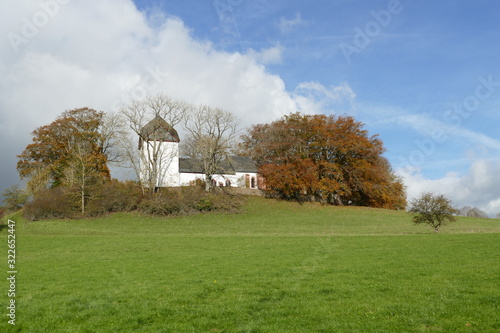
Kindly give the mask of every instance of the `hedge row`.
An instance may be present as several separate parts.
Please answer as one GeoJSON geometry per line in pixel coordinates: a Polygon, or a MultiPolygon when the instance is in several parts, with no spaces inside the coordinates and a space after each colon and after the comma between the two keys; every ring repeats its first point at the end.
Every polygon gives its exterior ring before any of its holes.
{"type": "Polygon", "coordinates": [[[85,199],[85,212],[81,208],[81,195],[77,188],[66,188],[60,187],[48,190],[35,196],[32,200],[25,205],[23,212],[24,217],[30,220],[38,220],[60,218],[71,218],[94,217],[113,212],[126,212],[136,210],[146,214],[159,216],[183,215],[204,212],[227,212],[232,213],[240,211],[243,202],[241,197],[224,193],[208,193],[199,187],[187,187],[171,189],[163,189],[152,195],[144,195],[139,185],[133,182],[120,182],[115,180],[108,183],[94,187],[85,199]]]}

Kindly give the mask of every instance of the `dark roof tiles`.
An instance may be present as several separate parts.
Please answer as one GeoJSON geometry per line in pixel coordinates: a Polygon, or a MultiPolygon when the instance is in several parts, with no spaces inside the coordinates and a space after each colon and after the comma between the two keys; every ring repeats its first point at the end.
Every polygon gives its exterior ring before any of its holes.
{"type": "Polygon", "coordinates": [[[162,118],[159,116],[157,116],[147,124],[141,129],[141,136],[143,139],[150,140],[170,142],[180,142],[179,136],[176,130],[162,118]]]}
{"type": "MultiPolygon", "coordinates": [[[[225,174],[248,173],[257,173],[257,167],[253,161],[250,157],[240,156],[229,156],[228,159],[222,161],[220,167],[217,173],[221,174],[225,174]]],[[[179,158],[179,171],[182,173],[202,173],[201,161],[199,161],[189,158],[179,158]]]]}

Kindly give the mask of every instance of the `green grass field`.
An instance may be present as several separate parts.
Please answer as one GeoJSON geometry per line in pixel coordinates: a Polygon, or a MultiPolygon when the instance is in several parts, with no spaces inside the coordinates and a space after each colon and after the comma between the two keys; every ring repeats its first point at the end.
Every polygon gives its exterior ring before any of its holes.
{"type": "MultiPolygon", "coordinates": [[[[446,226],[436,235],[430,227],[413,225],[407,213],[365,208],[337,207],[281,202],[254,197],[249,199],[245,213],[234,215],[213,214],[165,219],[146,217],[135,214],[117,214],[100,219],[26,222],[16,215],[10,218],[16,221],[16,326],[8,325],[8,282],[4,277],[0,289],[2,307],[0,332],[315,332],[500,332],[500,220],[460,218],[457,223],[446,226]]],[[[4,254],[3,275],[7,278],[7,228],[1,231],[1,250],[4,254]]]]}

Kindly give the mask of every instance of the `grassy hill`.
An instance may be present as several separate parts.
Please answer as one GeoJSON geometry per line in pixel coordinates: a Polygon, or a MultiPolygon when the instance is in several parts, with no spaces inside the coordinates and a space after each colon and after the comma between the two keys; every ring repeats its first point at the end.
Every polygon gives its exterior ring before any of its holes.
{"type": "MultiPolygon", "coordinates": [[[[16,221],[17,307],[16,326],[8,325],[6,315],[0,323],[1,332],[177,332],[500,332],[500,220],[460,218],[458,222],[445,227],[436,235],[430,227],[412,225],[407,213],[356,207],[338,207],[280,202],[255,197],[249,199],[245,213],[234,215],[201,215],[165,219],[146,217],[132,213],[87,220],[25,222],[18,216],[10,217],[16,221]]],[[[8,283],[3,280],[0,302],[7,304],[8,283]]],[[[2,252],[7,253],[7,229],[1,231],[2,252]]]]}

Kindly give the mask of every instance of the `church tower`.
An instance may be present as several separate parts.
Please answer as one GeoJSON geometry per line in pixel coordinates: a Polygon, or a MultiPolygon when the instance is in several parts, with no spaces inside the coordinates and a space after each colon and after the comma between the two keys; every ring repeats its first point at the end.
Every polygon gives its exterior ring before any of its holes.
{"type": "Polygon", "coordinates": [[[180,185],[179,160],[179,144],[180,140],[177,131],[160,116],[157,116],[142,128],[139,139],[141,181],[146,187],[153,186],[156,188],[163,187],[175,187],[180,185]]]}

